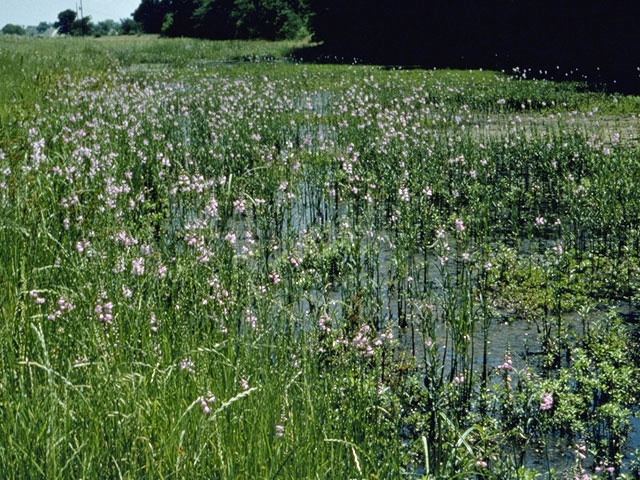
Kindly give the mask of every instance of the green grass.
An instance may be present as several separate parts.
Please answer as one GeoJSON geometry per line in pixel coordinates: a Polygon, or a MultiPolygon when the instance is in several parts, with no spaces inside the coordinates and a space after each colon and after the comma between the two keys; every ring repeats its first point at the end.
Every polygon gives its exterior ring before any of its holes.
{"type": "Polygon", "coordinates": [[[5,478],[316,478],[535,478],[531,459],[557,441],[587,443],[590,455],[584,462],[557,457],[542,474],[557,478],[599,465],[631,465],[623,455],[630,413],[639,392],[638,359],[630,325],[621,322],[614,307],[622,303],[635,312],[640,284],[638,98],[587,91],[580,84],[516,79],[493,71],[392,70],[371,66],[299,64],[290,55],[309,42],[217,42],[147,37],[28,39],[0,37],[0,344],[0,477],[5,478]],[[489,354],[489,341],[499,343],[504,320],[522,328],[538,327],[527,349],[520,338],[509,339],[505,350],[489,354]],[[553,396],[552,409],[540,408],[547,395],[553,396]]]}

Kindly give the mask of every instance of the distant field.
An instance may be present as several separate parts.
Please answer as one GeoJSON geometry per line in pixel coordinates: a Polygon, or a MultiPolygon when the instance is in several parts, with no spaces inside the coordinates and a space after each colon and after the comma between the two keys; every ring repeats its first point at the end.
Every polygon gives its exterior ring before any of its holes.
{"type": "Polygon", "coordinates": [[[310,42],[210,41],[132,37],[32,39],[0,36],[0,331],[0,478],[436,479],[638,478],[640,367],[637,326],[640,291],[640,97],[591,91],[581,84],[516,79],[500,72],[384,68],[379,66],[299,63],[294,55],[310,42]]]}

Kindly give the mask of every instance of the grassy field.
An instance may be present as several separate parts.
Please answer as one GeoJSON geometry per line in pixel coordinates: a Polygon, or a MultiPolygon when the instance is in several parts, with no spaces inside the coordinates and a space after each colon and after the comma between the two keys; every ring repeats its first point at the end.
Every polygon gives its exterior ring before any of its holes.
{"type": "Polygon", "coordinates": [[[401,69],[354,65],[300,64],[291,56],[307,42],[215,42],[147,37],[32,39],[0,37],[0,350],[0,478],[430,479],[639,478],[638,437],[632,427],[640,393],[637,324],[640,280],[640,98],[590,91],[580,84],[517,79],[501,72],[401,69]]]}

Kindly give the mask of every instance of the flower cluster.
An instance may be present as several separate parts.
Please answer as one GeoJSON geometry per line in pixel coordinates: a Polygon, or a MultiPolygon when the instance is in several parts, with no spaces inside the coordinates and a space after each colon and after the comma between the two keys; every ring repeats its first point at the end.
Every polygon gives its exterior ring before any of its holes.
{"type": "Polygon", "coordinates": [[[554,400],[552,394],[547,392],[543,392],[541,395],[541,402],[538,408],[542,411],[546,411],[551,409],[554,403],[554,400]]]}
{"type": "Polygon", "coordinates": [[[60,317],[64,314],[63,313],[72,311],[75,309],[75,305],[67,300],[63,297],[60,297],[57,302],[58,309],[53,313],[48,315],[48,320],[54,320],[60,317]]]}

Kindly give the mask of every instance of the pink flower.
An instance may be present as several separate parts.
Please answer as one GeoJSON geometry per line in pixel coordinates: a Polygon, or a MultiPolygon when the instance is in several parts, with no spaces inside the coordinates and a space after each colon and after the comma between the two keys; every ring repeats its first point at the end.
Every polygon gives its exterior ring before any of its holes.
{"type": "Polygon", "coordinates": [[[244,213],[246,208],[244,199],[242,199],[234,201],[234,212],[237,213],[244,213]]]}
{"type": "Polygon", "coordinates": [[[210,396],[209,398],[203,397],[199,397],[198,399],[201,405],[202,410],[205,415],[207,415],[211,413],[211,409],[208,404],[215,402],[216,398],[215,396],[210,396]]]}
{"type": "Polygon", "coordinates": [[[586,445],[582,442],[580,442],[576,447],[573,453],[579,460],[584,460],[586,457],[587,449],[586,445]]]}
{"type": "Polygon", "coordinates": [[[182,371],[186,371],[188,373],[193,373],[195,372],[194,368],[195,366],[194,362],[190,359],[188,358],[184,358],[179,364],[179,366],[182,371]]]}
{"type": "Polygon", "coordinates": [[[166,278],[167,272],[167,266],[160,264],[158,265],[157,278],[163,279],[166,278]]]}
{"type": "Polygon", "coordinates": [[[132,262],[132,268],[131,273],[135,275],[140,276],[144,274],[145,267],[144,266],[144,259],[145,258],[142,257],[135,259],[132,262]]]}
{"type": "Polygon", "coordinates": [[[545,392],[544,391],[541,395],[541,402],[539,408],[542,412],[548,410],[552,408],[554,402],[552,394],[545,392]]]}
{"type": "Polygon", "coordinates": [[[325,313],[321,315],[318,321],[318,326],[321,331],[327,332],[331,331],[331,318],[325,313]]]}
{"type": "Polygon", "coordinates": [[[231,232],[230,232],[225,235],[225,240],[229,242],[231,245],[235,245],[237,240],[235,233],[231,232]]]}
{"type": "Polygon", "coordinates": [[[271,283],[276,284],[280,283],[281,279],[280,275],[278,273],[274,272],[273,271],[270,275],[269,273],[269,279],[273,282],[271,283]]]}
{"type": "Polygon", "coordinates": [[[509,355],[506,355],[505,358],[504,362],[496,367],[498,371],[511,371],[513,370],[512,359],[509,355]]]}
{"type": "Polygon", "coordinates": [[[245,321],[250,327],[251,328],[255,330],[257,327],[258,318],[254,315],[248,310],[246,313],[245,321]]]}
{"type": "Polygon", "coordinates": [[[290,262],[293,267],[297,267],[302,263],[302,259],[291,256],[289,259],[290,262]]]}

